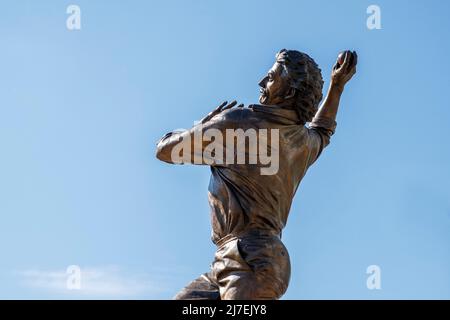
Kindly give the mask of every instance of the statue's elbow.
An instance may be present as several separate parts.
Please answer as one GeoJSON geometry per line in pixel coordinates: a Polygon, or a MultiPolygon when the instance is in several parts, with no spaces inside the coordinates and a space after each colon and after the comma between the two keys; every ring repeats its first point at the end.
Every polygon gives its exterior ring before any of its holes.
{"type": "Polygon", "coordinates": [[[173,163],[173,161],[171,159],[171,152],[169,152],[165,146],[159,143],[156,149],[156,158],[161,161],[168,163],[173,163]]]}

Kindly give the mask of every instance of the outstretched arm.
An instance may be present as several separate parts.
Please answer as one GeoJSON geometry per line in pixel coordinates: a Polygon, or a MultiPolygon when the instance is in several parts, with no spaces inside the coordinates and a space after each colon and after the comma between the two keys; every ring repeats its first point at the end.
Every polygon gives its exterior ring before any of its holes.
{"type": "Polygon", "coordinates": [[[349,81],[356,72],[357,59],[357,55],[355,51],[345,51],[344,60],[342,64],[339,61],[339,57],[332,70],[331,79],[330,85],[326,96],[319,109],[315,116],[316,119],[326,119],[335,122],[341,95],[344,89],[345,84],[349,81]]]}
{"type": "Polygon", "coordinates": [[[341,95],[344,89],[345,84],[349,81],[356,72],[357,56],[356,52],[345,51],[343,60],[340,55],[335,65],[333,66],[330,85],[326,96],[319,108],[319,109],[309,125],[310,129],[310,133],[313,138],[311,140],[313,153],[310,164],[312,164],[319,156],[324,148],[329,144],[331,135],[334,133],[336,126],[336,117],[338,110],[341,95]]]}

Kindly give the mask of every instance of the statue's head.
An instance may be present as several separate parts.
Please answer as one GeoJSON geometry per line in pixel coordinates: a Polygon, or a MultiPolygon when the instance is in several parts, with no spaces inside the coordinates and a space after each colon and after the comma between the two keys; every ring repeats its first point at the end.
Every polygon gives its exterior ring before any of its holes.
{"type": "Polygon", "coordinates": [[[305,123],[311,121],[317,110],[322,97],[323,80],[320,69],[313,59],[306,54],[298,51],[284,49],[276,54],[276,61],[265,77],[259,82],[261,94],[259,100],[262,105],[276,105],[291,108],[297,111],[301,121],[305,123]]]}

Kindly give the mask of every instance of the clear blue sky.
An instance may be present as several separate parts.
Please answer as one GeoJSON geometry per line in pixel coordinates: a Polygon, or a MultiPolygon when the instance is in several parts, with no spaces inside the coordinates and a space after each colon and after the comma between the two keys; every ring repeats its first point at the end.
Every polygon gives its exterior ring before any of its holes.
{"type": "Polygon", "coordinates": [[[283,237],[291,255],[292,277],[285,299],[333,299],[450,298],[450,106],[447,94],[450,87],[449,3],[445,1],[128,1],[18,1],[1,4],[0,18],[0,298],[129,298],[168,299],[190,280],[207,271],[213,256],[207,199],[209,168],[200,166],[170,166],[155,159],[155,142],[165,133],[175,128],[187,128],[226,98],[248,104],[258,101],[258,81],[272,64],[276,52],[283,47],[305,51],[321,66],[326,84],[337,53],[344,49],[355,49],[359,55],[358,72],[343,94],[336,135],[317,163],[309,170],[297,193],[283,237]],[[84,291],[69,291],[64,288],[66,267],[73,264],[82,267],[84,291]],[[69,32],[66,27],[66,7],[72,3],[80,5],[82,30],[69,32]],[[368,30],[366,9],[371,3],[381,6],[382,30],[368,30]],[[366,289],[366,267],[373,264],[380,266],[382,290],[366,289]]]}

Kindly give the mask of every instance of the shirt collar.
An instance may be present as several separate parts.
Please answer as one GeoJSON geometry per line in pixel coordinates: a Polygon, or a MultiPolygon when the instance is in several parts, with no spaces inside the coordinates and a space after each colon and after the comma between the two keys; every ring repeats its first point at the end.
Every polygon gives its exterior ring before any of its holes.
{"type": "Polygon", "coordinates": [[[282,107],[274,105],[266,105],[252,104],[254,105],[249,105],[249,108],[256,112],[260,112],[277,117],[283,118],[288,120],[293,123],[298,124],[299,122],[299,118],[297,113],[295,110],[282,107]]]}

